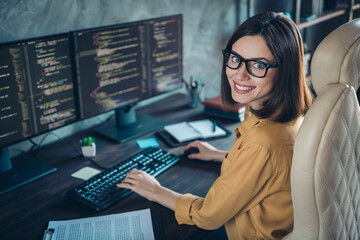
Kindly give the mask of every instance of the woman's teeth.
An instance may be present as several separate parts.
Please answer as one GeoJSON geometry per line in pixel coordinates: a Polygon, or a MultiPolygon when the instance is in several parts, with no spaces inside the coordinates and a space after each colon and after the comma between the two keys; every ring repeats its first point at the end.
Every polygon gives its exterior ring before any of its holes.
{"type": "Polygon", "coordinates": [[[244,91],[254,89],[252,88],[256,88],[254,87],[241,86],[236,84],[235,83],[235,87],[240,90],[244,91]]]}

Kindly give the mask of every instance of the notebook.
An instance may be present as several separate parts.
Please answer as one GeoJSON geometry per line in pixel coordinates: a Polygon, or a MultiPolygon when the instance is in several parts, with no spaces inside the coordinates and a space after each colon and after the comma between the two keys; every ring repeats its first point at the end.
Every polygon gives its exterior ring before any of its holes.
{"type": "Polygon", "coordinates": [[[208,119],[199,120],[188,122],[182,122],[165,126],[164,128],[168,134],[174,138],[180,143],[198,139],[205,139],[223,136],[227,136],[227,132],[215,122],[208,119]]]}

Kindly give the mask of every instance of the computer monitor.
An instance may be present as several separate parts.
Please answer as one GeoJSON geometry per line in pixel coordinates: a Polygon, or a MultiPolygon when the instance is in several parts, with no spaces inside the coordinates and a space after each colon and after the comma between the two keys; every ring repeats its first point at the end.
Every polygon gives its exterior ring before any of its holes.
{"type": "Polygon", "coordinates": [[[182,14],[165,17],[84,30],[72,32],[77,81],[80,117],[82,119],[97,115],[111,110],[115,110],[116,121],[109,125],[102,125],[94,130],[118,142],[123,142],[164,126],[166,122],[148,115],[135,114],[134,105],[138,102],[181,87],[182,83],[182,14]]]}
{"type": "Polygon", "coordinates": [[[0,194],[22,185],[56,170],[55,168],[44,164],[29,156],[24,157],[18,162],[12,162],[9,155],[8,146],[65,125],[76,120],[73,74],[69,49],[69,34],[62,34],[33,39],[1,44],[0,49],[0,141],[0,194]]]}

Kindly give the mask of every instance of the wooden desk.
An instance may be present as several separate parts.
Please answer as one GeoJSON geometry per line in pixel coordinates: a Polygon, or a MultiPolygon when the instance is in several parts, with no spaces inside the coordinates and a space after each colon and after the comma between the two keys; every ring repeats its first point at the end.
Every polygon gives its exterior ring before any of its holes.
{"type": "MultiPolygon", "coordinates": [[[[94,212],[74,202],[66,197],[66,192],[83,181],[72,177],[72,173],[85,166],[93,166],[89,161],[85,160],[70,145],[77,146],[80,152],[79,140],[84,136],[92,135],[97,138],[97,155],[95,159],[101,166],[110,167],[139,151],[135,140],[120,144],[115,143],[101,136],[97,135],[90,129],[75,134],[62,141],[44,146],[36,152],[36,158],[48,164],[56,167],[57,171],[0,196],[0,233],[1,239],[41,239],[49,221],[54,220],[63,220],[111,214],[150,208],[153,215],[156,216],[154,226],[165,239],[204,239],[204,234],[212,234],[212,231],[205,231],[194,226],[184,225],[178,225],[175,219],[173,211],[153,202],[148,201],[137,194],[132,194],[117,204],[99,213],[94,212]]],[[[213,182],[218,176],[220,171],[220,164],[189,160],[182,157],[180,162],[157,177],[161,184],[181,193],[192,193],[204,197],[213,182]]],[[[184,95],[177,94],[138,110],[142,113],[147,113],[172,123],[187,120],[206,118],[202,113],[202,108],[190,108],[186,106],[184,95]]],[[[234,139],[234,133],[229,137],[211,141],[212,144],[222,149],[230,149],[234,139]]],[[[182,155],[182,146],[171,149],[157,136],[161,148],[178,155],[182,155]]],[[[238,124],[233,122],[222,122],[232,132],[238,124]]],[[[155,133],[149,133],[140,138],[155,137],[155,133]]],[[[15,160],[22,161],[22,155],[15,160]]]]}

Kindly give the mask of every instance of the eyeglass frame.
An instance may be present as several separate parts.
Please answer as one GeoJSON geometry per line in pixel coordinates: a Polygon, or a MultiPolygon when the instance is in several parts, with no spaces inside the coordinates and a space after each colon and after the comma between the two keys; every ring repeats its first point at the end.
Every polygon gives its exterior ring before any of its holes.
{"type": "Polygon", "coordinates": [[[222,50],[224,61],[225,66],[233,70],[235,70],[239,68],[244,61],[246,68],[246,69],[249,74],[257,78],[263,78],[265,77],[267,73],[269,68],[275,68],[279,67],[279,64],[276,62],[272,64],[267,63],[262,61],[259,61],[251,59],[246,59],[240,56],[240,55],[233,51],[231,50],[226,49],[222,50]],[[248,62],[251,61],[263,64],[264,65],[266,69],[264,75],[262,76],[257,76],[250,72],[248,66],[248,62]],[[228,59],[230,56],[231,53],[240,59],[240,61],[237,67],[235,68],[230,67],[227,63],[226,54],[229,54],[228,59]]]}

